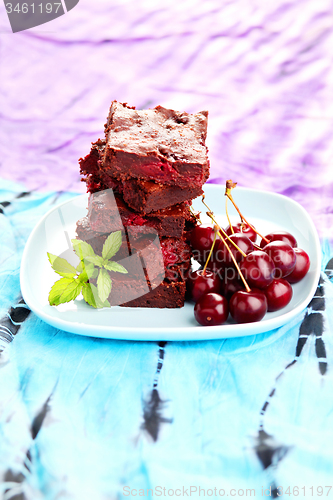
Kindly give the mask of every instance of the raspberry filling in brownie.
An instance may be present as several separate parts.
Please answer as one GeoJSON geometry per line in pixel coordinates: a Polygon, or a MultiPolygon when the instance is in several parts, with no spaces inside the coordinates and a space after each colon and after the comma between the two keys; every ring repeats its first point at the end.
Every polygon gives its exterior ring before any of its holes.
{"type": "Polygon", "coordinates": [[[105,146],[105,141],[99,140],[93,144],[90,153],[84,158],[80,158],[80,171],[87,186],[87,192],[93,193],[112,188],[115,193],[121,194],[129,207],[138,212],[145,214],[193,199],[203,194],[202,187],[190,184],[185,187],[173,186],[156,182],[151,180],[144,180],[136,178],[131,178],[124,180],[119,180],[107,174],[99,167],[101,156],[105,146]]]}
{"type": "Polygon", "coordinates": [[[100,232],[110,232],[122,229],[123,226],[135,226],[138,235],[151,232],[151,228],[156,230],[160,236],[182,237],[184,230],[188,230],[196,225],[196,221],[194,215],[192,214],[188,203],[180,204],[148,214],[140,214],[127,206],[120,195],[114,195],[112,189],[91,194],[88,206],[88,216],[91,228],[95,231],[100,232]]]}

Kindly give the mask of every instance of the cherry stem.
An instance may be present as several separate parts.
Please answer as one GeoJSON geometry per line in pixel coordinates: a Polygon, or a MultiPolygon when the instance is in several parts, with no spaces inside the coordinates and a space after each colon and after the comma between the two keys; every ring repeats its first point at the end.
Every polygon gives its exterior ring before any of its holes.
{"type": "MultiPolygon", "coordinates": [[[[243,282],[247,292],[251,292],[251,290],[246,281],[239,267],[235,258],[226,242],[223,237],[221,233],[221,231],[217,231],[219,232],[217,233],[226,247],[240,276],[243,282]]],[[[213,216],[211,212],[207,212],[207,214],[215,223],[219,229],[221,230],[220,226],[216,223],[213,216]]]]}
{"type": "Polygon", "coordinates": [[[223,233],[224,237],[241,253],[243,257],[246,257],[246,255],[238,246],[234,241],[230,239],[230,238],[227,234],[218,224],[214,217],[214,215],[212,211],[211,211],[209,207],[204,201],[204,194],[202,197],[202,201],[209,211],[209,214],[207,211],[207,214],[214,222],[217,226],[219,230],[223,233]]]}
{"type": "Polygon", "coordinates": [[[220,233],[218,234],[226,247],[229,253],[238,272],[240,277],[241,278],[243,282],[247,292],[251,292],[251,290],[246,281],[244,276],[241,271],[235,258],[227,244],[220,233]]]}
{"type": "Polygon", "coordinates": [[[217,234],[217,229],[215,225],[214,228],[214,239],[211,247],[210,252],[207,259],[204,267],[203,270],[202,274],[205,275],[207,266],[208,266],[209,261],[211,257],[216,240],[217,234]]]}
{"type": "Polygon", "coordinates": [[[246,219],[242,214],[239,209],[234,200],[231,194],[230,195],[230,190],[226,190],[226,192],[225,194],[230,201],[232,202],[235,208],[240,216],[242,222],[244,221],[252,230],[262,238],[265,242],[269,243],[269,240],[260,234],[246,219]]]}
{"type": "Polygon", "coordinates": [[[202,223],[199,216],[195,214],[195,213],[191,205],[189,207],[190,211],[195,218],[199,223],[201,225],[202,223]]]}
{"type": "MultiPolygon", "coordinates": [[[[207,214],[215,224],[216,226],[219,230],[217,233],[226,247],[237,270],[239,274],[239,275],[243,282],[246,290],[247,292],[251,292],[251,290],[242,273],[233,254],[232,254],[231,250],[222,236],[221,232],[223,232],[228,239],[233,243],[226,234],[216,221],[214,216],[207,204],[204,202],[205,196],[204,194],[202,197],[202,201],[209,211],[207,214]]],[[[239,249],[237,245],[235,245],[238,250],[246,257],[246,254],[239,249]]],[[[215,235],[216,237],[216,232],[215,235]]]]}
{"type": "Polygon", "coordinates": [[[228,201],[228,197],[226,197],[225,209],[227,218],[231,232],[233,233],[231,234],[234,234],[234,230],[229,217],[227,205],[228,201]]]}

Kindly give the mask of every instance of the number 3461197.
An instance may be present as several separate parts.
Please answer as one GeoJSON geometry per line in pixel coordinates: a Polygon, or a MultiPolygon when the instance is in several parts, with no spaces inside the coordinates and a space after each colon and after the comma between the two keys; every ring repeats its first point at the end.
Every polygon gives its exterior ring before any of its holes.
{"type": "Polygon", "coordinates": [[[33,13],[41,13],[45,12],[46,13],[51,14],[52,12],[57,13],[62,4],[60,3],[48,3],[44,6],[42,3],[38,4],[32,3],[33,4],[23,3],[22,5],[18,4],[6,3],[5,7],[8,14],[14,13],[21,13],[25,14],[29,12],[33,13]]]}

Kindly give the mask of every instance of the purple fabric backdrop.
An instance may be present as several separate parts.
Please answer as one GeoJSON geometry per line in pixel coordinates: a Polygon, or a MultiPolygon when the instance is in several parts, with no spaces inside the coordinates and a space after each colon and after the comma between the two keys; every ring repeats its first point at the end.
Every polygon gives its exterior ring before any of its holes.
{"type": "Polygon", "coordinates": [[[208,141],[211,163],[211,182],[221,182],[230,177],[243,186],[254,186],[286,194],[303,204],[318,225],[321,235],[327,234],[332,222],[333,141],[332,136],[333,109],[332,92],[333,77],[331,49],[333,45],[332,4],[330,0],[279,2],[259,2],[247,0],[202,2],[197,0],[162,2],[107,1],[94,2],[82,0],[73,10],[52,22],[24,32],[12,34],[4,7],[0,4],[1,80],[1,177],[22,182],[30,189],[85,191],[79,180],[77,159],[89,151],[90,142],[102,135],[104,122],[111,100],[116,99],[140,107],[152,107],[158,104],[190,112],[202,109],[209,109],[209,128],[208,141]]]}

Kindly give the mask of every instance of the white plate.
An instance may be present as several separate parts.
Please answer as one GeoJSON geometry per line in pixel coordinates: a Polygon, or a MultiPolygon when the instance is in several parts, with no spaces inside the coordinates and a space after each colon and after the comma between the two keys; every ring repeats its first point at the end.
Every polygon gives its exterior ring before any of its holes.
{"type": "MultiPolygon", "coordinates": [[[[202,327],[196,323],[193,313],[193,304],[186,304],[182,309],[157,309],[114,307],[107,309],[96,310],[87,305],[81,297],[73,302],[56,307],[48,305],[48,294],[51,287],[59,277],[51,268],[47,258],[47,252],[59,255],[69,249],[70,239],[75,237],[75,222],[87,214],[87,195],[82,195],[64,203],[48,212],[33,230],[24,249],[21,267],[21,288],[24,299],[33,312],[50,325],[69,332],[89,336],[118,339],[143,340],[197,340],[245,336],[269,331],[289,322],[305,308],[315,292],[320,274],[321,252],[319,239],[313,223],[306,211],[297,202],[278,194],[237,187],[233,192],[234,198],[247,219],[263,234],[276,230],[285,230],[291,232],[296,238],[299,246],[309,254],[311,264],[309,272],[301,282],[293,286],[293,298],[287,307],[277,312],[267,313],[263,321],[239,325],[228,322],[222,326],[202,327]]],[[[226,226],[224,186],[214,185],[205,185],[206,201],[215,214],[222,227],[226,226]]],[[[239,222],[238,216],[229,202],[229,212],[232,222],[239,222]]],[[[194,208],[205,214],[205,208],[199,198],[194,203],[194,208]]],[[[208,217],[203,215],[202,222],[209,221],[208,217]]]]}

